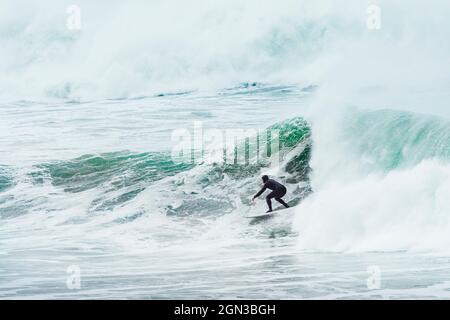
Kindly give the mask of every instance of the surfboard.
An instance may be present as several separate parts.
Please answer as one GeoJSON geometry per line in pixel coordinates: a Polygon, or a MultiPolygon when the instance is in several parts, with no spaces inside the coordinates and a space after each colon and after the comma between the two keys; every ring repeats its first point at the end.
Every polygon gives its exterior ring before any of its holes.
{"type": "Polygon", "coordinates": [[[298,204],[300,199],[291,199],[293,200],[287,202],[290,207],[288,208],[283,207],[285,206],[280,206],[274,209],[270,212],[263,213],[252,215],[247,215],[243,216],[246,218],[253,219],[262,219],[269,218],[275,215],[276,215],[282,211],[292,209],[296,205],[298,204]]]}
{"type": "Polygon", "coordinates": [[[270,212],[267,212],[243,217],[250,219],[269,218],[279,213],[284,210],[292,209],[292,207],[288,208],[286,208],[282,206],[274,209],[270,212]]]}

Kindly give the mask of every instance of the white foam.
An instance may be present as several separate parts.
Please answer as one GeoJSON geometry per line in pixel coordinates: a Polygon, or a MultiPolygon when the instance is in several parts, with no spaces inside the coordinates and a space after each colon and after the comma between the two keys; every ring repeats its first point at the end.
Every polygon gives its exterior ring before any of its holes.
{"type": "Polygon", "coordinates": [[[434,161],[425,161],[411,168],[395,170],[385,174],[370,174],[354,181],[336,180],[332,177],[319,188],[298,207],[295,225],[300,234],[299,244],[302,249],[324,251],[377,251],[418,250],[448,252],[450,243],[450,204],[447,199],[450,189],[450,166],[434,161]]]}

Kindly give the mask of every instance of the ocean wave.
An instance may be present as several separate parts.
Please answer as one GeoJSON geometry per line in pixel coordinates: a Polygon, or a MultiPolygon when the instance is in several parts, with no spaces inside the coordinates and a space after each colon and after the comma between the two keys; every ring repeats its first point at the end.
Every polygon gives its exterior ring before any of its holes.
{"type": "Polygon", "coordinates": [[[448,120],[432,116],[392,110],[381,110],[371,111],[356,109],[351,109],[341,113],[339,119],[335,119],[336,126],[331,125],[328,118],[326,125],[329,131],[326,135],[320,122],[316,121],[312,131],[312,138],[314,142],[314,151],[311,162],[312,170],[311,182],[314,192],[298,206],[295,228],[301,235],[298,242],[303,250],[351,252],[356,251],[395,251],[402,250],[447,251],[450,243],[450,209],[447,196],[450,191],[450,124],[448,120]]]}
{"type": "MultiPolygon", "coordinates": [[[[223,214],[235,208],[234,201],[241,198],[247,201],[244,195],[252,193],[257,188],[260,174],[271,167],[271,162],[276,156],[281,159],[279,174],[289,184],[294,186],[301,181],[307,184],[310,170],[308,161],[311,155],[310,126],[303,118],[297,117],[269,126],[266,131],[279,130],[279,152],[273,152],[263,161],[251,161],[245,164],[233,163],[178,163],[173,161],[170,152],[158,152],[136,153],[126,151],[98,154],[89,154],[70,160],[53,161],[34,165],[29,169],[21,169],[25,174],[20,180],[24,188],[33,188],[40,198],[51,199],[66,195],[83,198],[87,202],[83,205],[89,213],[110,212],[120,207],[129,205],[139,196],[147,191],[151,192],[153,197],[166,199],[170,193],[176,195],[167,199],[162,212],[171,215],[188,215],[194,211],[203,212],[208,215],[223,214]],[[223,188],[232,188],[226,192],[231,198],[223,198],[223,188]],[[185,182],[184,174],[190,177],[185,182]],[[204,190],[211,190],[204,195],[204,190]]],[[[33,197],[22,202],[14,197],[8,201],[8,210],[23,214],[33,210],[33,204],[37,204],[40,208],[42,204],[33,197]],[[26,203],[27,210],[14,210],[14,207],[26,203]]],[[[12,184],[11,180],[2,174],[2,189],[12,184]]],[[[248,140],[239,142],[238,148],[244,151],[248,149],[248,140]]],[[[143,211],[152,210],[151,205],[145,205],[143,211]]],[[[130,212],[138,212],[138,216],[142,216],[142,210],[138,209],[130,212]]]]}
{"type": "Polygon", "coordinates": [[[366,166],[377,166],[387,171],[417,164],[426,159],[439,159],[446,162],[450,161],[450,121],[436,116],[393,110],[379,110],[375,111],[358,111],[349,113],[344,122],[346,139],[352,144],[352,148],[366,166]]]}
{"type": "Polygon", "coordinates": [[[94,189],[97,195],[90,205],[90,211],[108,211],[134,198],[153,182],[192,168],[191,164],[175,164],[168,153],[134,153],[124,151],[95,155],[87,155],[68,161],[57,161],[34,166],[34,170],[28,174],[35,184],[42,184],[49,181],[55,188],[62,188],[64,192],[77,193],[88,191],[94,189]]]}

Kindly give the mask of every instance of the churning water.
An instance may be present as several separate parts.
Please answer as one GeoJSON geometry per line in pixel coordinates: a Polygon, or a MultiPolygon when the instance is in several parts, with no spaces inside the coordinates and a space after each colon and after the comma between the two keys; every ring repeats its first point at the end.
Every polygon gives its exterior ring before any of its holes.
{"type": "Polygon", "coordinates": [[[96,2],[80,1],[82,27],[77,31],[67,29],[65,9],[71,3],[50,0],[39,4],[1,0],[0,4],[0,298],[327,298],[450,298],[450,121],[448,117],[450,50],[448,20],[450,5],[445,1],[377,2],[382,13],[381,29],[369,30],[366,25],[368,3],[357,1],[195,1],[189,4],[179,1],[96,2]],[[191,132],[196,121],[206,129],[278,129],[284,158],[277,167],[266,164],[178,163],[172,159],[172,131],[184,128],[191,132]],[[268,220],[251,221],[243,216],[265,211],[264,200],[252,205],[249,200],[258,189],[261,174],[269,173],[288,186],[287,199],[298,205],[268,220]],[[80,288],[70,287],[74,269],[81,276],[80,288]]]}

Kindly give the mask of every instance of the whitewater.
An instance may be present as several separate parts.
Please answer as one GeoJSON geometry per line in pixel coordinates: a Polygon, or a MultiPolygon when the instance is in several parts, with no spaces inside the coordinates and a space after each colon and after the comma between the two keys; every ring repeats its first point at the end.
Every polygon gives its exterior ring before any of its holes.
{"type": "MultiPolygon", "coordinates": [[[[225,299],[450,299],[450,91],[449,5],[447,1],[293,1],[136,1],[131,4],[115,1],[78,1],[81,25],[79,29],[68,28],[67,21],[73,13],[72,2],[47,0],[38,4],[20,1],[0,0],[0,298],[5,299],[225,299]],[[261,163],[227,164],[218,162],[180,163],[173,159],[173,132],[180,129],[192,132],[198,122],[207,130],[278,130],[280,150],[261,163]],[[259,190],[261,174],[268,174],[287,185],[286,199],[297,205],[269,219],[254,221],[244,215],[265,212],[265,201],[250,202],[251,197],[259,190]],[[374,10],[380,10],[380,25],[370,25],[374,10]]],[[[245,148],[246,141],[239,141],[239,148],[245,148]]]]}

